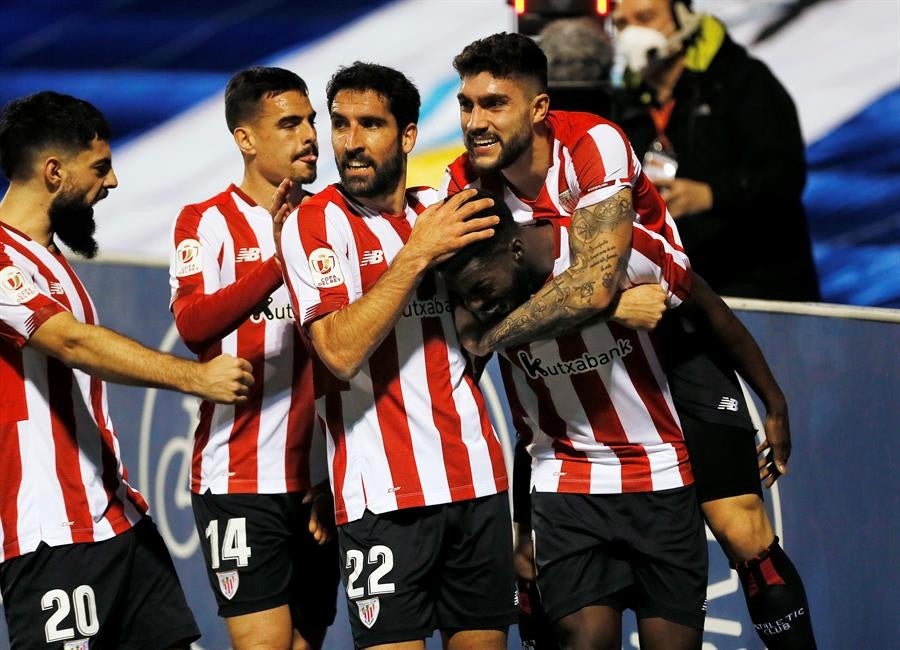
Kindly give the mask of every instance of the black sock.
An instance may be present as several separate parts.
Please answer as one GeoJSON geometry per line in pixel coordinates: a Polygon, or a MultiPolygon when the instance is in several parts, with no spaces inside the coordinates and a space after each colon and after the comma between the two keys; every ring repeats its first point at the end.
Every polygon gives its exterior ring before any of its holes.
{"type": "Polygon", "coordinates": [[[780,546],[777,536],[772,544],[758,556],[735,566],[741,581],[750,616],[758,635],[770,650],[814,650],[816,645],[812,629],[808,603],[802,581],[793,564],[780,546]]]}

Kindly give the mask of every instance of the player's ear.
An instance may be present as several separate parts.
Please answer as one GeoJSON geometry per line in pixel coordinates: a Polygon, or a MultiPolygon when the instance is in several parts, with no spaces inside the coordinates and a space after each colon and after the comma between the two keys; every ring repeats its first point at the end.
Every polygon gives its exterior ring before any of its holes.
{"type": "Polygon", "coordinates": [[[524,256],[524,244],[520,237],[514,237],[511,241],[509,245],[509,250],[511,254],[514,261],[518,262],[522,260],[524,256]]]}
{"type": "Polygon", "coordinates": [[[417,137],[417,124],[411,123],[404,128],[401,134],[401,146],[404,154],[409,154],[412,150],[414,148],[417,137]]]}
{"type": "Polygon", "coordinates": [[[247,155],[252,155],[256,153],[252,130],[244,126],[238,126],[233,132],[234,139],[242,154],[247,155]]]}
{"type": "Polygon", "coordinates": [[[541,92],[536,95],[532,102],[532,120],[535,125],[544,121],[550,109],[550,102],[549,95],[545,92],[541,92]]]}
{"type": "Polygon", "coordinates": [[[54,192],[62,186],[65,174],[62,161],[57,156],[50,156],[44,159],[41,169],[42,176],[46,187],[49,191],[54,192]]]}

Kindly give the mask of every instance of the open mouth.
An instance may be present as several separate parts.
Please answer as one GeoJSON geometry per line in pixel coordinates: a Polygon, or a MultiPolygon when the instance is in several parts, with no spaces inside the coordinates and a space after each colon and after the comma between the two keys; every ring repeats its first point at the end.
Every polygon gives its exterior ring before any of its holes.
{"type": "Polygon", "coordinates": [[[354,172],[359,173],[371,168],[373,167],[370,163],[363,161],[351,161],[343,163],[342,168],[350,172],[354,172]]]}
{"type": "Polygon", "coordinates": [[[468,139],[470,153],[471,152],[476,155],[488,155],[500,147],[500,140],[497,136],[491,135],[483,135],[481,136],[470,136],[468,139]]]}

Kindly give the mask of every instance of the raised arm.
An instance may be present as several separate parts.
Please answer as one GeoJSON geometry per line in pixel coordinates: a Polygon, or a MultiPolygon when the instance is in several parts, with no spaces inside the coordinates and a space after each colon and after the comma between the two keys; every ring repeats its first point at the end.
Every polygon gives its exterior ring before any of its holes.
{"type": "Polygon", "coordinates": [[[766,439],[760,446],[759,452],[770,449],[760,475],[769,487],[780,474],[785,474],[791,450],[790,430],[787,403],[784,395],[769,367],[763,354],[751,334],[731,310],[700,276],[695,275],[693,288],[689,299],[684,306],[688,311],[689,316],[699,324],[708,327],[722,351],[728,355],[736,370],[747,382],[761,399],[766,409],[764,426],[766,439]]]}
{"type": "Polygon", "coordinates": [[[63,311],[52,316],[42,323],[27,341],[29,345],[49,356],[56,358],[68,366],[82,371],[92,376],[111,382],[176,390],[220,403],[231,404],[245,402],[253,379],[249,362],[227,355],[221,355],[205,363],[197,363],[150,349],[131,339],[101,326],[81,323],[68,312],[63,311]]]}
{"type": "Polygon", "coordinates": [[[633,212],[630,188],[624,188],[602,201],[578,209],[573,213],[570,229],[570,251],[573,261],[566,271],[549,281],[525,303],[512,312],[483,336],[477,350],[482,355],[500,348],[513,346],[537,339],[552,338],[602,312],[612,303],[628,261],[631,247],[633,212]]]}

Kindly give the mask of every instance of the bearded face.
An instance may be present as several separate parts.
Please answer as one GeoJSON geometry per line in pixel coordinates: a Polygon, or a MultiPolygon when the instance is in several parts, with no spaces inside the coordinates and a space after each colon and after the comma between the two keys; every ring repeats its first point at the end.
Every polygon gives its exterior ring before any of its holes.
{"type": "MultiPolygon", "coordinates": [[[[52,230],[56,236],[72,250],[78,254],[88,259],[92,259],[97,254],[98,246],[94,236],[96,225],[94,219],[93,205],[87,197],[87,192],[80,192],[71,189],[60,191],[51,202],[48,213],[52,230]]],[[[105,189],[98,200],[106,195],[105,189]]]]}
{"type": "Polygon", "coordinates": [[[400,182],[403,172],[404,156],[398,140],[393,151],[381,161],[377,161],[360,149],[346,151],[336,159],[337,165],[342,184],[352,196],[362,198],[372,198],[386,195],[394,191],[400,182]]]}

